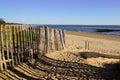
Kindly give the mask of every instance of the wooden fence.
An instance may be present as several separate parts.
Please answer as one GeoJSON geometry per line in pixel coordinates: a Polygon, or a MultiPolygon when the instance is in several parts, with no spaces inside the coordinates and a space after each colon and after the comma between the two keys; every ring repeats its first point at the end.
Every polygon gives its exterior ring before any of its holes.
{"type": "Polygon", "coordinates": [[[34,55],[38,55],[39,54],[44,55],[46,53],[51,52],[49,51],[61,50],[65,49],[65,34],[64,30],[62,30],[52,29],[47,27],[39,28],[34,28],[30,26],[32,25],[0,25],[0,70],[3,70],[8,68],[9,67],[14,67],[16,65],[20,64],[29,60],[33,59],[34,55]]]}

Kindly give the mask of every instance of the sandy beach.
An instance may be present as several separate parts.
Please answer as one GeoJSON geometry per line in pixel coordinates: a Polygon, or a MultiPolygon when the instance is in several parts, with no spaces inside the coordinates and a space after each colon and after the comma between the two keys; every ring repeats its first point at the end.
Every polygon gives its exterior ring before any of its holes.
{"type": "Polygon", "coordinates": [[[54,53],[47,54],[47,56],[55,59],[61,60],[74,61],[74,58],[77,63],[78,62],[80,61],[76,61],[76,60],[78,56],[75,56],[80,54],[78,53],[82,53],[84,54],[85,52],[95,55],[95,54],[92,54],[96,52],[96,54],[104,55],[105,55],[106,58],[104,58],[100,56],[88,58],[88,59],[84,61],[83,59],[83,61],[89,64],[90,63],[92,65],[96,66],[100,67],[98,66],[104,66],[101,64],[105,63],[109,63],[119,61],[120,51],[120,36],[107,35],[97,34],[93,34],[81,32],[70,31],[66,31],[66,50],[62,51],[64,52],[58,51],[54,53]],[[90,48],[85,48],[85,42],[89,42],[89,46],[88,47],[90,48]],[[110,55],[109,56],[109,57],[106,56],[110,55]],[[66,57],[65,59],[63,58],[66,57]]]}
{"type": "Polygon", "coordinates": [[[14,68],[16,69],[8,70],[7,70],[2,73],[0,73],[1,76],[2,74],[5,78],[6,79],[20,79],[24,80],[29,79],[37,80],[35,79],[48,80],[104,80],[115,79],[115,80],[119,79],[119,74],[117,74],[117,72],[115,64],[118,62],[119,62],[120,56],[120,36],[104,35],[96,34],[92,34],[81,32],[70,31],[66,31],[66,49],[61,51],[56,51],[47,53],[43,56],[39,55],[38,58],[37,58],[33,60],[29,62],[31,63],[25,63],[16,67],[14,68]]]}
{"type": "Polygon", "coordinates": [[[66,31],[66,35],[67,33],[66,37],[66,41],[67,47],[71,47],[69,46],[74,47],[79,47],[83,49],[85,49],[85,41],[89,43],[89,50],[91,51],[98,52],[104,54],[119,55],[120,55],[120,36],[109,35],[97,34],[93,34],[82,32],[68,31],[66,31]]]}
{"type": "MultiPolygon", "coordinates": [[[[81,32],[70,31],[66,31],[66,49],[63,51],[58,51],[46,54],[46,56],[52,59],[58,60],[66,62],[71,62],[87,64],[88,65],[97,67],[101,68],[105,68],[105,70],[108,69],[108,71],[107,70],[105,74],[104,71],[105,73],[104,69],[101,75],[107,75],[103,77],[100,80],[103,78],[104,79],[110,79],[105,77],[109,76],[108,75],[108,73],[112,73],[109,69],[113,69],[113,66],[106,67],[107,64],[112,65],[110,64],[114,64],[118,62],[119,62],[120,56],[120,36],[106,35],[97,34],[93,34],[81,32]],[[89,43],[89,47],[88,45],[86,49],[85,47],[86,43],[84,42],[88,42],[89,43]]],[[[91,80],[92,80],[92,78],[88,78],[91,80]]],[[[97,76],[95,79],[96,80],[97,76]]],[[[79,74],[78,72],[77,74],[79,74]]],[[[99,72],[99,69],[98,70],[99,72]]]]}

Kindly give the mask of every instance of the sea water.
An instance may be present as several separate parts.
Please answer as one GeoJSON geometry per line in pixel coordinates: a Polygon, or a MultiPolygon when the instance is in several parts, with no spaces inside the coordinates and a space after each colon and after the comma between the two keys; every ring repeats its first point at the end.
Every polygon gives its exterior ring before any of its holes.
{"type": "MultiPolygon", "coordinates": [[[[97,34],[105,34],[112,35],[116,35],[120,36],[120,25],[45,25],[51,28],[53,28],[65,30],[70,30],[74,31],[85,32],[97,34]],[[115,31],[109,31],[111,32],[106,31],[102,32],[97,32],[95,31],[99,29],[102,29],[115,30],[115,31]],[[118,31],[116,31],[116,30],[117,30],[118,31]]],[[[44,27],[42,25],[38,25],[35,27],[44,27]]]]}

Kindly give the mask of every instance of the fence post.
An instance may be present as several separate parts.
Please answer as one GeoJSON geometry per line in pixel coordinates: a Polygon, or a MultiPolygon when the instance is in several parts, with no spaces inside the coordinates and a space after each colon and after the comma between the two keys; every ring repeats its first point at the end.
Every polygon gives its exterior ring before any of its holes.
{"type": "Polygon", "coordinates": [[[16,40],[17,36],[16,38],[16,32],[15,27],[17,26],[13,25],[12,29],[13,35],[12,34],[13,42],[14,54],[13,52],[15,64],[15,65],[19,64],[17,62],[17,55],[16,44],[16,40]]]}
{"type": "Polygon", "coordinates": [[[65,48],[64,39],[63,35],[64,36],[62,32],[62,30],[60,30],[60,36],[62,48],[64,51],[65,48]]]}
{"type": "Polygon", "coordinates": [[[58,30],[54,29],[54,40],[55,46],[55,50],[58,50],[58,42],[57,44],[58,40],[57,35],[57,31],[58,30]]]}
{"type": "Polygon", "coordinates": [[[31,38],[32,36],[32,43],[33,55],[35,54],[35,29],[33,28],[31,29],[32,33],[31,36],[32,34],[31,38]]]}
{"type": "Polygon", "coordinates": [[[44,27],[45,31],[45,44],[46,46],[45,50],[46,54],[50,49],[49,44],[49,28],[46,26],[44,27]]]}
{"type": "Polygon", "coordinates": [[[63,39],[62,30],[58,30],[59,32],[59,36],[58,34],[59,38],[59,43],[60,47],[59,45],[60,50],[61,50],[65,49],[62,47],[64,47],[63,43],[63,39]]]}
{"type": "Polygon", "coordinates": [[[57,42],[56,43],[58,46],[57,45],[58,49],[56,50],[62,50],[61,38],[60,34],[60,30],[56,30],[56,35],[57,41],[56,39],[57,42]]]}
{"type": "Polygon", "coordinates": [[[19,27],[21,26],[17,25],[16,29],[17,35],[17,53],[18,57],[17,55],[18,59],[18,63],[20,64],[21,63],[20,58],[20,37],[19,30],[20,28],[19,27]]]}
{"type": "Polygon", "coordinates": [[[34,46],[35,50],[35,55],[37,55],[37,30],[38,29],[34,28],[34,44],[35,48],[34,46]]]}
{"type": "Polygon", "coordinates": [[[14,62],[13,49],[13,44],[12,39],[13,41],[12,36],[12,32],[13,34],[12,30],[12,26],[10,26],[10,34],[9,32],[10,38],[9,36],[10,44],[10,50],[12,62],[12,67],[14,67],[14,62]]]}
{"type": "Polygon", "coordinates": [[[24,50],[25,50],[24,54],[24,58],[27,63],[28,59],[28,55],[27,44],[27,30],[25,28],[24,32],[24,36],[23,34],[24,38],[24,50]]]}
{"type": "Polygon", "coordinates": [[[41,27],[40,38],[41,39],[40,42],[41,53],[44,54],[45,52],[46,45],[45,44],[45,31],[44,26],[42,29],[41,27]]]}
{"type": "Polygon", "coordinates": [[[89,50],[89,41],[86,40],[85,43],[85,50],[89,50]]]}
{"type": "Polygon", "coordinates": [[[54,34],[53,29],[49,29],[49,37],[50,35],[49,40],[49,44],[51,52],[53,49],[54,51],[54,34]]]}
{"type": "Polygon", "coordinates": [[[66,43],[65,40],[66,42],[65,30],[62,30],[63,37],[64,47],[65,48],[66,43]]]}
{"type": "MultiPolygon", "coordinates": [[[[10,59],[9,48],[8,43],[9,39],[8,41],[9,38],[8,33],[9,35],[8,31],[9,33],[9,25],[5,25],[5,29],[4,27],[5,31],[5,40],[6,50],[6,54],[7,58],[5,58],[9,61],[8,62],[10,66],[10,60],[9,57],[10,59]]],[[[5,53],[4,52],[4,54],[5,54],[5,53]]]]}
{"type": "Polygon", "coordinates": [[[24,25],[22,25],[22,36],[21,34],[22,38],[22,43],[23,47],[22,45],[23,51],[23,55],[22,53],[23,57],[22,59],[23,59],[24,62],[25,60],[25,53],[26,55],[25,48],[25,32],[24,25]]]}
{"type": "Polygon", "coordinates": [[[0,25],[0,69],[2,72],[3,68],[3,62],[2,55],[3,57],[2,52],[2,32],[3,34],[2,29],[3,25],[0,25]]]}
{"type": "Polygon", "coordinates": [[[1,32],[2,30],[1,37],[1,48],[2,46],[1,52],[4,65],[5,69],[7,69],[7,65],[6,64],[4,52],[5,48],[4,45],[5,47],[4,42],[4,38],[5,38],[3,33],[5,32],[3,27],[6,27],[2,25],[1,26],[1,32]]]}
{"type": "Polygon", "coordinates": [[[44,44],[43,40],[44,30],[43,28],[39,28],[39,38],[38,47],[39,51],[38,52],[42,55],[44,48],[44,44]]]}
{"type": "Polygon", "coordinates": [[[38,44],[39,39],[39,35],[40,31],[39,33],[39,28],[34,29],[36,30],[36,55],[38,55],[38,48],[39,42],[38,44]]]}
{"type": "Polygon", "coordinates": [[[23,48],[22,41],[23,43],[22,31],[22,27],[21,29],[22,26],[20,24],[19,29],[19,36],[20,48],[20,62],[23,62],[23,48]]]}
{"type": "Polygon", "coordinates": [[[89,49],[89,40],[88,42],[88,51],[89,49]]]}
{"type": "MultiPolygon", "coordinates": [[[[28,57],[27,60],[28,62],[29,58],[29,45],[28,47],[29,43],[28,45],[29,40],[28,42],[29,38],[28,33],[28,29],[26,29],[26,50],[27,52],[26,57],[28,57]]],[[[26,25],[26,27],[27,27],[27,26],[26,25]]]]}

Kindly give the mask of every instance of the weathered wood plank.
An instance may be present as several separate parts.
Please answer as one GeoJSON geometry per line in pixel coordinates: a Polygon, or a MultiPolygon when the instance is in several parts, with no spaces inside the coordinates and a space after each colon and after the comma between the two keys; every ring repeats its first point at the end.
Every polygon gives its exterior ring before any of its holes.
{"type": "Polygon", "coordinates": [[[86,40],[85,43],[85,50],[89,50],[89,41],[86,40]]]}
{"type": "Polygon", "coordinates": [[[0,70],[3,70],[3,65],[2,60],[3,62],[2,55],[2,29],[3,25],[0,25],[0,70]]]}
{"type": "Polygon", "coordinates": [[[9,44],[11,56],[12,61],[12,65],[10,66],[14,67],[14,62],[13,49],[13,44],[12,40],[13,42],[12,33],[12,24],[9,29],[10,30],[9,37],[10,35],[9,40],[10,40],[9,44]]]}
{"type": "Polygon", "coordinates": [[[11,25],[6,25],[5,28],[5,36],[6,34],[5,39],[6,43],[5,41],[6,45],[6,49],[7,59],[9,64],[7,65],[11,66],[10,57],[10,48],[9,44],[10,38],[10,30],[9,26],[11,25]]]}
{"type": "Polygon", "coordinates": [[[22,55],[23,61],[25,61],[24,57],[25,59],[25,53],[26,55],[25,50],[25,32],[23,26],[22,28],[22,35],[21,33],[22,39],[22,43],[23,55],[22,53],[23,57],[22,55]]]}
{"type": "Polygon", "coordinates": [[[59,50],[58,45],[59,47],[58,43],[58,39],[57,35],[58,33],[56,29],[54,31],[54,40],[55,46],[55,50],[59,50]]]}
{"type": "Polygon", "coordinates": [[[28,59],[28,55],[27,42],[27,30],[25,28],[24,32],[24,36],[23,34],[24,38],[24,51],[25,49],[24,53],[24,58],[26,63],[28,59]]]}
{"type": "Polygon", "coordinates": [[[33,28],[31,28],[31,31],[32,35],[31,33],[32,42],[32,46],[33,54],[35,54],[35,43],[34,45],[35,41],[35,29],[33,28]]]}
{"type": "Polygon", "coordinates": [[[66,45],[66,41],[65,30],[62,30],[63,37],[64,47],[66,45]]]}
{"type": "Polygon", "coordinates": [[[19,35],[18,30],[18,26],[15,26],[16,38],[16,47],[15,45],[16,51],[16,60],[17,64],[20,64],[19,53],[19,35]]]}
{"type": "Polygon", "coordinates": [[[61,44],[63,51],[65,48],[64,39],[63,35],[64,37],[62,30],[60,30],[60,36],[61,44]]]}
{"type": "Polygon", "coordinates": [[[58,30],[58,35],[59,39],[57,40],[59,40],[58,45],[59,43],[59,50],[63,50],[62,39],[62,37],[61,30],[58,30]]]}
{"type": "Polygon", "coordinates": [[[52,47],[52,29],[49,29],[49,44],[50,50],[48,51],[52,51],[53,50],[52,47]]]}
{"type": "Polygon", "coordinates": [[[19,28],[19,42],[20,48],[19,46],[20,50],[19,48],[20,52],[19,50],[20,59],[20,62],[23,62],[23,51],[22,38],[22,29],[20,25],[19,28]]]}
{"type": "Polygon", "coordinates": [[[5,44],[4,40],[4,36],[3,33],[5,33],[4,27],[6,27],[2,25],[1,28],[2,33],[1,34],[1,45],[2,49],[1,47],[1,53],[4,66],[5,69],[7,69],[7,65],[6,65],[4,52],[5,48],[4,45],[5,47],[4,43],[5,44]]]}
{"type": "Polygon", "coordinates": [[[34,28],[34,55],[36,55],[37,51],[37,30],[38,29],[34,28]]]}
{"type": "Polygon", "coordinates": [[[46,53],[50,50],[49,43],[49,28],[46,26],[44,27],[45,31],[45,45],[46,45],[45,49],[45,53],[46,53]]]}
{"type": "Polygon", "coordinates": [[[40,50],[41,56],[44,52],[45,54],[45,32],[44,28],[41,28],[40,31],[40,45],[39,43],[40,47],[40,50]]]}
{"type": "Polygon", "coordinates": [[[17,53],[17,37],[16,26],[14,24],[12,28],[13,36],[13,41],[14,53],[14,60],[16,66],[18,64],[17,53]]]}

